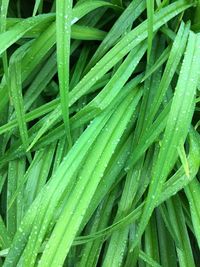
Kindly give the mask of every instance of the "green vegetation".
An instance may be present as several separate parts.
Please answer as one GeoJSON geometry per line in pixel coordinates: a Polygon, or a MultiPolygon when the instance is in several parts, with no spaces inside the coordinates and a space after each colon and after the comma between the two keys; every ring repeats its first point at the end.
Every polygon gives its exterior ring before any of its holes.
{"type": "Polygon", "coordinates": [[[200,179],[199,172],[200,154],[200,1],[190,0],[107,0],[29,0],[1,0],[0,21],[0,182],[0,266],[7,267],[96,267],[135,267],[195,267],[200,266],[200,179]]]}

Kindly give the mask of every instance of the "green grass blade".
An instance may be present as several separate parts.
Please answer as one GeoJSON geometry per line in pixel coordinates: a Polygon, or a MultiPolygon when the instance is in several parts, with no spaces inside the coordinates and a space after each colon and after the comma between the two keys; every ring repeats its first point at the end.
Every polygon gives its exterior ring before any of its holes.
{"type": "Polygon", "coordinates": [[[150,60],[150,56],[152,47],[153,37],[153,31],[154,15],[154,0],[146,0],[147,11],[148,27],[148,45],[147,58],[148,62],[150,60]]]}
{"type": "Polygon", "coordinates": [[[184,189],[185,191],[189,202],[191,215],[194,228],[195,235],[198,243],[199,248],[200,246],[200,213],[198,208],[199,198],[200,188],[199,181],[195,177],[194,180],[184,189]]]}
{"type": "Polygon", "coordinates": [[[20,61],[16,61],[12,63],[11,62],[9,75],[10,77],[10,89],[12,101],[15,109],[20,133],[22,142],[25,150],[28,148],[28,132],[26,123],[25,118],[25,114],[23,102],[22,89],[21,70],[21,65],[20,61]]]}
{"type": "Polygon", "coordinates": [[[71,23],[72,17],[72,0],[65,0],[60,2],[56,1],[57,5],[56,6],[56,29],[57,51],[57,55],[58,73],[59,81],[60,99],[61,103],[62,115],[66,131],[68,142],[70,148],[72,145],[72,140],[70,131],[69,118],[69,80],[70,50],[71,23]]]}

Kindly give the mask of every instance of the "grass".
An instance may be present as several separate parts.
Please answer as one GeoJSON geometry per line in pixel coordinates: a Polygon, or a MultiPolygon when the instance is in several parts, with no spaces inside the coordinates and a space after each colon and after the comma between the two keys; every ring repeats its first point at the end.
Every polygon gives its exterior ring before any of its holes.
{"type": "Polygon", "coordinates": [[[200,116],[200,39],[199,0],[163,0],[107,1],[87,0],[68,1],[39,0],[27,2],[2,0],[0,16],[0,77],[0,246],[0,266],[9,267],[23,266],[56,267],[60,266],[73,267],[115,266],[130,267],[134,266],[171,267],[198,267],[200,260],[200,183],[199,179],[200,155],[200,116]]]}

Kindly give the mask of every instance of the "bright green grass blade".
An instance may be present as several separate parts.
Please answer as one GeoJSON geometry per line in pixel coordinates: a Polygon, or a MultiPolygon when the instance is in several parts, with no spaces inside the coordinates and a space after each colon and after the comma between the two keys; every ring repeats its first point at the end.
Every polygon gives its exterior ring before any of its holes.
{"type": "Polygon", "coordinates": [[[62,1],[56,1],[56,31],[57,59],[58,73],[59,81],[60,99],[63,119],[66,131],[66,135],[68,140],[69,146],[70,148],[72,145],[72,140],[70,131],[69,118],[69,84],[70,52],[71,21],[72,19],[72,0],[64,0],[62,1]]]}
{"type": "Polygon", "coordinates": [[[27,32],[31,29],[38,25],[42,23],[49,22],[53,21],[55,17],[53,14],[45,14],[29,18],[18,23],[9,30],[4,33],[3,32],[0,36],[2,40],[0,46],[0,54],[1,54],[9,47],[18,40],[27,32]]]}
{"type": "MultiPolygon", "coordinates": [[[[50,26],[51,22],[45,22],[47,23],[37,25],[36,27],[32,28],[21,37],[23,38],[35,38],[39,36],[46,28],[50,26]]],[[[21,18],[12,18],[14,17],[10,18],[10,17],[6,19],[7,26],[7,30],[11,29],[12,27],[18,23],[23,21],[25,19],[21,18]]]]}
{"type": "MultiPolygon", "coordinates": [[[[124,267],[133,266],[135,266],[136,265],[138,260],[139,260],[139,256],[140,248],[138,245],[137,247],[131,254],[129,251],[125,262],[124,267]]],[[[130,244],[133,239],[133,237],[135,233],[135,228],[134,226],[131,232],[130,233],[130,237],[129,242],[130,244]]]]}
{"type": "MultiPolygon", "coordinates": [[[[136,193],[138,188],[138,183],[140,179],[143,174],[144,169],[143,160],[141,160],[135,167],[135,168],[128,172],[122,196],[120,201],[118,205],[118,210],[117,215],[115,219],[115,221],[117,221],[122,217],[127,214],[127,213],[130,209],[132,207],[132,203],[136,203],[135,200],[136,193]]],[[[112,236],[111,237],[105,257],[104,263],[103,263],[106,267],[107,265],[112,266],[119,265],[119,266],[123,264],[123,260],[124,254],[125,253],[127,249],[128,239],[129,227],[124,227],[121,230],[114,232],[112,236]],[[121,240],[121,242],[120,243],[117,241],[121,240]]],[[[145,175],[148,173],[144,174],[145,175]]]]}
{"type": "MultiPolygon", "coordinates": [[[[4,249],[0,251],[0,257],[6,257],[7,253],[8,255],[8,250],[10,249],[4,249]]],[[[2,264],[2,263],[1,262],[1,264],[2,264]]]]}
{"type": "MultiPolygon", "coordinates": [[[[187,24],[184,30],[184,25],[182,24],[175,40],[172,47],[167,64],[159,85],[154,97],[153,97],[151,102],[150,100],[149,89],[148,91],[149,86],[148,81],[146,81],[147,85],[146,84],[147,89],[146,98],[143,99],[143,106],[148,104],[150,102],[149,107],[143,108],[140,113],[141,120],[138,123],[138,132],[140,128],[142,135],[145,133],[145,127],[148,133],[147,133],[149,136],[149,127],[153,120],[153,118],[158,110],[159,106],[162,102],[165,94],[168,88],[172,78],[176,70],[178,64],[184,51],[189,32],[189,28],[187,24]],[[146,110],[149,112],[145,114],[146,110]],[[144,113],[143,115],[141,114],[144,113]]],[[[151,69],[155,66],[153,66],[149,68],[151,73],[151,69]]],[[[148,73],[149,71],[147,69],[147,76],[148,78],[148,73]]],[[[145,140],[147,139],[143,139],[143,141],[145,140]]],[[[137,152],[136,155],[138,155],[137,152]]],[[[158,79],[157,77],[156,80],[158,79]]]]}
{"type": "Polygon", "coordinates": [[[187,160],[187,158],[184,146],[185,145],[181,144],[180,145],[178,149],[178,151],[180,158],[181,162],[185,171],[185,173],[188,178],[190,177],[190,173],[189,164],[187,160]]]}
{"type": "MultiPolygon", "coordinates": [[[[176,174],[165,183],[163,187],[163,191],[157,204],[158,206],[165,201],[175,194],[190,182],[185,175],[183,167],[182,167],[178,170],[176,174]]],[[[193,132],[194,131],[190,132],[190,150],[188,158],[188,161],[191,167],[192,172],[191,173],[191,179],[193,179],[197,173],[199,168],[200,160],[200,152],[199,141],[195,133],[193,132]]]]}
{"type": "Polygon", "coordinates": [[[39,8],[42,2],[41,0],[35,0],[35,3],[33,12],[33,16],[35,16],[38,11],[39,8]]]}
{"type": "Polygon", "coordinates": [[[1,32],[5,32],[7,24],[7,18],[6,20],[8,10],[9,2],[9,0],[2,0],[1,3],[1,17],[0,22],[1,28],[1,32]]]}
{"type": "MultiPolygon", "coordinates": [[[[133,163],[137,161],[142,154],[154,141],[160,133],[164,128],[166,124],[166,121],[170,106],[169,104],[160,115],[153,125],[153,126],[149,131],[149,136],[146,134],[136,148],[137,153],[133,154],[138,156],[136,158],[136,156],[132,158],[130,162],[133,163]]],[[[52,134],[48,135],[47,134],[47,138],[43,138],[43,140],[46,140],[44,144],[49,144],[54,141],[56,140],[55,135],[59,134],[57,138],[61,138],[64,134],[63,129],[63,127],[59,127],[54,131],[52,131],[52,134]]],[[[23,151],[18,146],[20,145],[16,146],[15,147],[14,151],[9,153],[8,152],[7,159],[4,155],[4,159],[1,159],[1,162],[5,164],[6,160],[12,159],[16,157],[16,155],[23,154],[23,151]],[[12,155],[13,152],[13,156],[12,155]]],[[[47,106],[47,112],[48,110],[48,104],[44,105],[44,110],[45,110],[45,106],[47,106]]],[[[54,105],[50,105],[50,109],[55,107],[54,105]]],[[[132,88],[132,82],[130,82],[130,88],[132,88]]],[[[42,115],[43,108],[41,108],[41,113],[42,115]]],[[[34,116],[30,118],[38,117],[33,115],[34,116]]],[[[82,119],[80,116],[80,120],[82,121],[82,119]]],[[[55,106],[56,104],[57,103],[55,100],[55,106]]],[[[36,109],[35,111],[35,112],[37,116],[36,109]]],[[[32,113],[29,114],[32,115],[32,113]]],[[[26,117],[29,118],[29,116],[26,117]]],[[[133,82],[134,84],[134,79],[133,82]]]]}
{"type": "MultiPolygon", "coordinates": [[[[70,93],[69,98],[70,96],[70,105],[76,102],[81,96],[85,95],[92,86],[108,71],[132,49],[144,40],[147,36],[147,25],[146,21],[141,24],[136,28],[129,33],[113,48],[95,65],[95,67],[91,69],[89,73],[83,77],[83,78],[77,85],[70,93]]],[[[165,9],[162,9],[159,13],[155,15],[155,21],[154,30],[160,27],[163,23],[164,17],[166,22],[167,18],[169,20],[183,10],[189,7],[186,2],[181,0],[177,3],[172,4],[165,9]]],[[[41,129],[34,141],[29,147],[29,151],[37,141],[47,130],[50,126],[54,124],[57,119],[61,116],[61,110],[59,106],[58,109],[53,112],[48,119],[49,125],[45,124],[41,129]]]]}
{"type": "MultiPolygon", "coordinates": [[[[106,34],[107,33],[94,27],[92,27],[81,25],[74,24],[71,28],[71,37],[72,39],[87,40],[103,40],[106,34]]],[[[30,38],[38,38],[41,33],[45,31],[48,26],[50,26],[50,22],[45,22],[47,23],[37,25],[37,27],[35,27],[27,32],[21,37],[25,39],[30,38]]],[[[10,28],[18,23],[24,19],[9,19],[11,18],[7,19],[8,29],[10,29],[10,28]]]]}

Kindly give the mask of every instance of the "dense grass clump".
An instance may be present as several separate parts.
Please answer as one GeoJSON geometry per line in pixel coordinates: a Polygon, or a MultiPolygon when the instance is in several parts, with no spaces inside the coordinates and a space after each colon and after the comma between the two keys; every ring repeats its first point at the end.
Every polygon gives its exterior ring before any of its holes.
{"type": "Polygon", "coordinates": [[[108,267],[150,267],[200,267],[200,184],[199,178],[200,153],[200,0],[74,0],[19,0],[13,1],[1,0],[0,23],[0,192],[0,266],[9,267],[93,267],[97,266],[108,267]]]}

